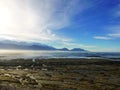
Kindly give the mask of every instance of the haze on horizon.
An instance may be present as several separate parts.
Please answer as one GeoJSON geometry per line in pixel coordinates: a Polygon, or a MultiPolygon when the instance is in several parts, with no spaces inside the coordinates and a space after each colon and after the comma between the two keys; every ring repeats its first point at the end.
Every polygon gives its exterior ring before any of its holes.
{"type": "Polygon", "coordinates": [[[82,48],[83,48],[90,51],[103,51],[107,52],[109,51],[120,52],[120,0],[0,0],[0,42],[7,40],[21,42],[40,43],[56,47],[57,48],[61,48],[66,47],[70,49],[75,47],[82,48]]]}

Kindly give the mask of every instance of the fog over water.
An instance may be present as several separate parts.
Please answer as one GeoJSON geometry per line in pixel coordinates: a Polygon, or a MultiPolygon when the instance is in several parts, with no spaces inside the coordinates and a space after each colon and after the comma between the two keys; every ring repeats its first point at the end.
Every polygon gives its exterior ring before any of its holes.
{"type": "Polygon", "coordinates": [[[72,51],[48,51],[32,50],[0,50],[0,59],[15,59],[19,58],[30,59],[40,59],[55,58],[120,58],[120,53],[118,52],[88,52],[72,51]]]}

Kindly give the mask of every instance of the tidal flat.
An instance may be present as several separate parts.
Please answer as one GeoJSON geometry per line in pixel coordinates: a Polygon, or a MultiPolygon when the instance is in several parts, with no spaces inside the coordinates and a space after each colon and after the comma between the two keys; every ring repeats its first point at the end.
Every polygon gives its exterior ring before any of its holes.
{"type": "Polygon", "coordinates": [[[65,59],[22,59],[4,60],[0,60],[0,90],[120,90],[120,61],[116,61],[112,60],[113,61],[102,59],[67,59],[63,58],[65,59]]]}

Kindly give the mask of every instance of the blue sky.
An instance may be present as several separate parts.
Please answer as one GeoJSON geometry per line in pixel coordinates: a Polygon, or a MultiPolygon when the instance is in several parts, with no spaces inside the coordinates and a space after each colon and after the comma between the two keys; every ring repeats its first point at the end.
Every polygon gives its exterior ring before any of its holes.
{"type": "Polygon", "coordinates": [[[34,42],[41,43],[53,46],[58,48],[67,47],[71,49],[71,48],[76,47],[83,48],[92,51],[107,51],[105,52],[112,51],[119,52],[120,50],[120,0],[23,0],[25,1],[19,0],[0,0],[0,40],[8,40],[17,41],[34,42]]]}

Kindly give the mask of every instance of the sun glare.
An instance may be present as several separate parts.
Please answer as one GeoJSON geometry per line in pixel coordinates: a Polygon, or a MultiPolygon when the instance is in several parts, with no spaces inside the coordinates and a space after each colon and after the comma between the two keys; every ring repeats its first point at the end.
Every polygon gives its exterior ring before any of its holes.
{"type": "Polygon", "coordinates": [[[4,26],[9,23],[10,23],[11,17],[9,9],[4,6],[0,6],[0,26],[4,26]]]}

